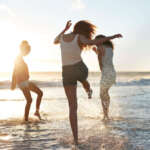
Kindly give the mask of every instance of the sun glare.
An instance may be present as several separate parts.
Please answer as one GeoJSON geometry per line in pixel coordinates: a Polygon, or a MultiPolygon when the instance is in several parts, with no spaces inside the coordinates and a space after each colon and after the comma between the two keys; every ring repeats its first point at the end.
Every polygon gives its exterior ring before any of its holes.
{"type": "Polygon", "coordinates": [[[16,47],[16,43],[17,39],[16,36],[17,32],[16,34],[16,29],[14,24],[8,21],[0,21],[0,48],[1,52],[0,59],[0,65],[1,71],[10,71],[10,70],[12,66],[12,64],[16,55],[17,50],[16,47]]]}
{"type": "MultiPolygon", "coordinates": [[[[10,20],[0,20],[0,48],[1,52],[0,59],[0,64],[1,72],[12,72],[12,71],[14,64],[14,60],[18,54],[19,50],[19,45],[22,40],[28,40],[30,45],[31,45],[31,53],[24,59],[27,59],[27,62],[29,66],[30,71],[43,71],[50,70],[50,68],[49,61],[45,63],[45,62],[41,61],[45,59],[48,60],[49,60],[50,52],[49,54],[49,49],[54,49],[53,48],[49,48],[49,45],[42,42],[37,35],[33,32],[33,33],[29,30],[25,28],[23,30],[23,26],[19,28],[17,28],[17,25],[10,20]],[[42,46],[45,45],[47,46],[42,46]]],[[[56,70],[59,69],[60,71],[60,67],[58,68],[57,65],[52,65],[57,67],[52,67],[52,70],[56,70]]]]}

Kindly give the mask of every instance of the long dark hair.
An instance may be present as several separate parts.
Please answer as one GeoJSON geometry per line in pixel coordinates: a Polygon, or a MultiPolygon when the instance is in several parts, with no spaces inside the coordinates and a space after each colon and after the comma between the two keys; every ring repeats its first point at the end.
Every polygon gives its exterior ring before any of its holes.
{"type": "MultiPolygon", "coordinates": [[[[91,23],[90,22],[85,20],[82,20],[78,22],[74,25],[73,33],[75,34],[79,34],[84,36],[88,39],[91,40],[92,38],[95,34],[96,30],[96,26],[91,23]]],[[[88,49],[90,46],[80,43],[81,50],[82,49],[88,49]]]]}
{"type": "MultiPolygon", "coordinates": [[[[112,48],[113,49],[114,49],[114,45],[111,40],[105,42],[102,44],[112,48]]],[[[97,35],[95,38],[98,39],[107,37],[104,35],[97,35]]]]}

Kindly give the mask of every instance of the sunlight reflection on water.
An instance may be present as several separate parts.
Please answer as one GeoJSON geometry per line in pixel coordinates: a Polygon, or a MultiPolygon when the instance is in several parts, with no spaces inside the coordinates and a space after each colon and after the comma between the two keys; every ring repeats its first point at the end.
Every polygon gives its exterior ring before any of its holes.
{"type": "MultiPolygon", "coordinates": [[[[79,138],[80,144],[79,146],[80,150],[99,150],[103,149],[108,150],[148,150],[149,146],[149,141],[150,129],[149,131],[150,122],[149,117],[150,111],[148,106],[150,105],[149,96],[149,87],[140,87],[113,87],[110,92],[112,99],[111,98],[110,112],[111,120],[107,124],[101,121],[103,115],[102,112],[101,103],[99,97],[99,88],[93,87],[94,91],[92,100],[88,100],[85,92],[80,86],[78,89],[78,106],[79,128],[79,138]],[[140,95],[142,90],[145,96],[140,95]]],[[[0,95],[2,95],[0,102],[0,132],[3,133],[3,137],[0,135],[0,143],[10,142],[10,147],[15,150],[21,147],[23,150],[28,148],[38,150],[39,146],[42,149],[53,150],[57,149],[70,150],[70,146],[72,143],[72,136],[69,123],[68,116],[68,103],[62,88],[58,87],[59,88],[43,88],[44,93],[44,97],[41,106],[41,114],[44,121],[38,121],[33,115],[35,109],[36,95],[33,94],[33,102],[31,107],[30,118],[30,122],[28,125],[22,121],[24,113],[24,107],[26,102],[20,90],[13,91],[5,90],[0,90],[0,95]]],[[[0,147],[2,149],[7,148],[2,144],[3,148],[0,147]]]]}

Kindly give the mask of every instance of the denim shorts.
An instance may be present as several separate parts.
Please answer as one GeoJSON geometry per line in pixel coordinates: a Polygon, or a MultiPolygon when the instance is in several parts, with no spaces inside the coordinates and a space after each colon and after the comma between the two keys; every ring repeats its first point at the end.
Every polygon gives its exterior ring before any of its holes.
{"type": "Polygon", "coordinates": [[[77,83],[77,81],[83,82],[84,80],[85,82],[88,76],[88,70],[87,66],[82,62],[84,61],[81,61],[77,63],[72,65],[63,66],[62,71],[63,84],[64,86],[71,85],[76,85],[77,83]]]}

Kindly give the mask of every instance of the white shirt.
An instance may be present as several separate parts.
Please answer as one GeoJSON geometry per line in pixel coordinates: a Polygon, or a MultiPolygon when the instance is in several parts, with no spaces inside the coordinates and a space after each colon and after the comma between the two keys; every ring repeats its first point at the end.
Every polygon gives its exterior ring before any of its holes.
{"type": "Polygon", "coordinates": [[[77,34],[71,42],[66,42],[63,40],[63,36],[61,36],[60,41],[61,52],[62,60],[62,64],[63,66],[76,64],[77,63],[81,61],[82,60],[81,55],[81,50],[78,43],[78,36],[77,34]]]}

